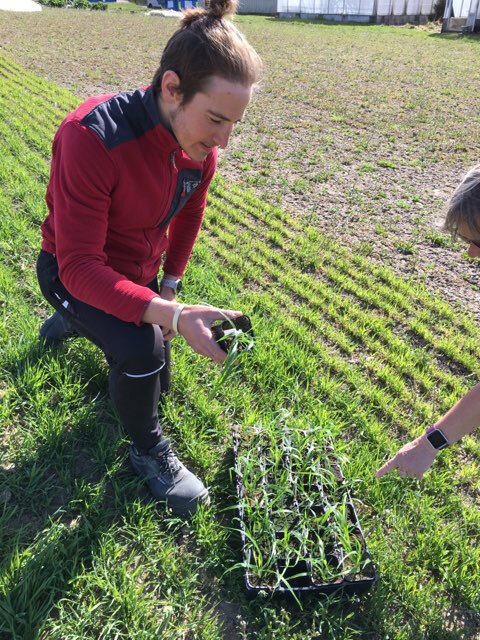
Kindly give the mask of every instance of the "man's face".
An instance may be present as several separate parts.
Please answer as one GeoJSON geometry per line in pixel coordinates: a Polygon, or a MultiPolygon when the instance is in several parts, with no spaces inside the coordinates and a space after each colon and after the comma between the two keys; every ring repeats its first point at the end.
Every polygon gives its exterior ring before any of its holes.
{"type": "Polygon", "coordinates": [[[189,103],[183,106],[178,106],[170,112],[170,123],[174,134],[182,148],[192,160],[200,162],[204,160],[214,147],[218,146],[222,148],[226,148],[231,133],[234,126],[242,117],[251,97],[252,87],[229,81],[216,76],[212,76],[203,92],[196,93],[189,103]]]}
{"type": "Polygon", "coordinates": [[[467,254],[471,257],[476,258],[480,257],[480,236],[478,232],[473,230],[467,225],[463,223],[459,225],[457,231],[457,235],[468,244],[467,254]]]}

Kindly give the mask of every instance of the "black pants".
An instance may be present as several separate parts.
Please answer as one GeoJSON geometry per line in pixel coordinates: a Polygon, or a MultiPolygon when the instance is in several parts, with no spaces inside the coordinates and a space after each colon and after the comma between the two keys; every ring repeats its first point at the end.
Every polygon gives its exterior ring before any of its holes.
{"type": "MultiPolygon", "coordinates": [[[[121,422],[137,446],[143,449],[149,449],[157,444],[161,436],[161,428],[158,418],[158,405],[161,394],[168,392],[170,385],[170,342],[164,342],[162,332],[158,325],[147,324],[140,326],[126,322],[78,300],[67,291],[59,279],[57,262],[55,256],[42,250],[37,260],[37,275],[41,290],[48,302],[64,317],[68,320],[78,333],[91,341],[103,351],[110,367],[109,378],[109,386],[111,398],[121,422]]],[[[156,278],[147,286],[158,293],[158,283],[156,278]]]]}

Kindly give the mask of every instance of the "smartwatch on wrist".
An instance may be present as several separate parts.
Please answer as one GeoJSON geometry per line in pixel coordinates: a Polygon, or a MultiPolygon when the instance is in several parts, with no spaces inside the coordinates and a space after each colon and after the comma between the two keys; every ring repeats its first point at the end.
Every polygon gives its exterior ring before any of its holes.
{"type": "Polygon", "coordinates": [[[165,277],[161,279],[160,283],[160,287],[165,286],[169,287],[170,288],[175,292],[180,292],[182,287],[181,279],[165,278],[165,277]]]}
{"type": "Polygon", "coordinates": [[[432,425],[426,432],[426,436],[433,448],[437,450],[440,450],[447,447],[450,443],[445,435],[442,430],[432,425]]]}

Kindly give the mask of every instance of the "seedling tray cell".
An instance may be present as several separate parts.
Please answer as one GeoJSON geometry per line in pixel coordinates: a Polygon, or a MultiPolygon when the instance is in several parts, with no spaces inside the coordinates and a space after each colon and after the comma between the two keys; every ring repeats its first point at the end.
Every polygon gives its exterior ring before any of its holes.
{"type": "Polygon", "coordinates": [[[319,438],[318,430],[283,428],[280,434],[266,434],[257,429],[253,442],[243,449],[238,436],[234,444],[236,478],[246,591],[253,596],[261,591],[275,594],[291,594],[313,592],[329,594],[340,591],[348,595],[364,593],[376,582],[377,576],[344,476],[330,440],[319,438]]]}

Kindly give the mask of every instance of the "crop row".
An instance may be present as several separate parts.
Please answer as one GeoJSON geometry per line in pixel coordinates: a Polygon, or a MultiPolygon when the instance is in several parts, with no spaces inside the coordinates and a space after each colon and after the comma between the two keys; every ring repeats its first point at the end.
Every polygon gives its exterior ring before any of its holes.
{"type": "MultiPolygon", "coordinates": [[[[218,291],[228,291],[244,290],[245,303],[240,306],[255,316],[259,312],[264,320],[256,327],[260,335],[262,355],[245,374],[250,384],[241,388],[236,410],[241,415],[249,412],[251,407],[261,404],[269,411],[276,407],[274,398],[279,394],[296,397],[295,405],[302,415],[315,416],[315,408],[327,408],[337,425],[343,429],[342,440],[349,432],[351,437],[358,437],[359,432],[368,434],[374,448],[390,448],[394,440],[392,426],[400,427],[402,433],[397,437],[405,439],[404,431],[417,435],[419,428],[419,418],[415,413],[429,410],[413,394],[404,401],[375,384],[375,379],[361,371],[357,365],[341,357],[323,340],[319,340],[308,325],[295,312],[295,307],[286,306],[275,294],[275,290],[261,274],[262,269],[252,269],[249,261],[225,244],[217,241],[209,234],[203,234],[199,242],[197,251],[201,257],[202,271],[207,271],[211,280],[218,283],[218,291]],[[268,396],[256,395],[256,380],[258,380],[258,390],[270,388],[268,396]],[[287,386],[278,379],[278,371],[283,371],[289,381],[287,386]]],[[[478,443],[471,443],[470,453],[478,455],[478,443]]],[[[450,455],[454,456],[458,453],[453,450],[443,456],[448,466],[450,455]]],[[[464,487],[474,486],[476,482],[473,477],[471,482],[465,478],[464,487]]],[[[237,237],[237,246],[243,244],[243,237],[237,237]]],[[[314,420],[324,420],[318,415],[314,420]]],[[[231,395],[228,402],[234,402],[231,395]]]]}
{"type": "MultiPolygon", "coordinates": [[[[431,297],[428,293],[397,278],[387,269],[373,265],[361,256],[349,256],[346,250],[337,245],[328,249],[326,241],[316,230],[305,228],[305,224],[278,208],[267,205],[251,194],[238,187],[229,185],[228,190],[218,184],[215,191],[228,203],[240,208],[258,221],[266,222],[269,229],[291,241],[289,248],[300,267],[307,267],[318,272],[321,265],[330,264],[338,271],[344,272],[351,284],[342,281],[342,286],[361,299],[362,287],[368,285],[368,298],[364,299],[365,304],[378,307],[387,313],[391,313],[396,321],[401,312],[411,313],[413,305],[421,303],[420,318],[412,322],[414,330],[425,339],[429,339],[428,324],[434,325],[437,333],[446,327],[451,333],[459,326],[473,338],[463,345],[463,350],[472,349],[478,353],[477,330],[469,320],[452,311],[449,305],[431,297]],[[439,318],[447,322],[443,327],[439,318]]],[[[13,104],[20,107],[21,120],[9,120],[6,113],[3,119],[25,135],[30,132],[33,144],[37,145],[47,155],[50,147],[45,147],[45,127],[51,125],[53,131],[64,111],[75,106],[75,99],[67,92],[56,87],[32,74],[27,73],[17,65],[3,56],[0,56],[0,71],[3,75],[4,95],[14,99],[13,104]],[[51,109],[53,95],[58,101],[59,106],[51,109]],[[41,143],[33,133],[37,132],[44,136],[41,143]]],[[[459,356],[447,345],[439,345],[452,357],[459,356]]],[[[329,271],[328,276],[335,280],[339,275],[329,271]]]]}
{"type": "Polygon", "coordinates": [[[73,108],[78,103],[78,99],[68,91],[26,70],[7,57],[0,54],[0,74],[7,80],[13,80],[14,84],[22,90],[23,96],[31,98],[37,97],[43,103],[43,107],[47,112],[56,109],[64,113],[73,108]]]}
{"type": "MultiPolygon", "coordinates": [[[[245,234],[245,238],[238,250],[248,252],[249,262],[257,263],[261,261],[262,272],[270,274],[301,302],[304,308],[310,307],[316,312],[317,320],[310,313],[310,322],[321,329],[325,337],[334,338],[335,345],[351,356],[356,352],[360,343],[375,354],[380,356],[401,374],[415,381],[426,391],[435,391],[438,383],[446,385],[457,393],[462,391],[457,379],[450,374],[435,366],[424,350],[412,347],[393,333],[390,327],[392,322],[372,311],[368,312],[356,305],[354,300],[338,293],[328,285],[296,270],[283,255],[273,249],[252,230],[252,235],[245,234]],[[323,323],[319,322],[320,317],[324,318],[323,323]]],[[[240,227],[228,222],[225,209],[221,203],[211,200],[213,213],[207,217],[206,225],[220,235],[223,231],[222,241],[234,243],[240,227]]]]}
{"type": "Polygon", "coordinates": [[[371,406],[382,412],[385,418],[394,423],[399,419],[399,400],[408,403],[408,411],[411,411],[411,404],[415,408],[417,416],[423,423],[431,414],[431,406],[418,399],[413,392],[408,390],[397,374],[382,367],[380,363],[372,361],[368,363],[370,369],[383,384],[375,385],[374,376],[370,377],[336,351],[337,344],[336,331],[328,322],[322,319],[320,314],[292,300],[288,292],[270,286],[270,277],[281,276],[280,271],[266,272],[263,263],[253,251],[238,256],[236,260],[232,258],[232,249],[239,246],[235,236],[228,237],[224,231],[218,231],[219,242],[212,242],[210,246],[217,256],[222,258],[230,268],[241,268],[246,280],[268,289],[269,301],[263,301],[263,309],[278,317],[278,322],[284,325],[291,337],[301,344],[303,349],[309,351],[314,358],[328,369],[342,375],[355,391],[363,396],[371,406]],[[247,254],[249,258],[249,264],[245,265],[247,254]]]}
{"type": "MultiPolygon", "coordinates": [[[[241,429],[248,442],[248,425],[261,420],[285,406],[296,421],[307,420],[314,424],[329,422],[335,424],[336,444],[354,439],[355,445],[355,465],[357,474],[372,473],[371,461],[362,470],[360,460],[365,459],[361,448],[365,446],[373,451],[389,450],[405,437],[404,432],[418,433],[418,426],[409,403],[399,404],[398,400],[374,385],[375,381],[363,375],[355,364],[342,359],[322,340],[316,340],[308,326],[302,322],[272,296],[272,285],[257,279],[246,259],[227,245],[220,243],[208,233],[199,238],[192,265],[195,280],[187,279],[187,294],[192,301],[203,300],[206,292],[209,300],[225,306],[241,291],[238,307],[252,315],[259,341],[255,354],[244,361],[243,374],[228,386],[220,404],[207,401],[208,377],[200,364],[193,374],[199,376],[200,384],[194,394],[185,392],[186,411],[204,416],[207,424],[213,415],[228,413],[228,423],[241,429]],[[400,426],[402,433],[397,435],[392,425],[400,426]],[[205,403],[212,409],[205,414],[205,403]],[[196,408],[187,409],[192,402],[196,408]]],[[[454,469],[450,459],[458,454],[453,448],[441,457],[447,468],[454,469]]],[[[475,477],[471,483],[467,478],[462,484],[465,491],[475,486],[475,477]]],[[[460,507],[456,504],[445,509],[452,513],[460,507]]],[[[454,497],[449,493],[445,500],[450,503],[454,497]]],[[[243,245],[244,238],[239,235],[236,240],[243,245]]],[[[362,500],[371,501],[362,491],[362,500]]]]}
{"type": "MultiPolygon", "coordinates": [[[[388,271],[373,267],[363,258],[349,256],[337,245],[325,240],[316,230],[303,228],[301,223],[278,208],[269,206],[235,186],[227,187],[219,180],[213,185],[206,225],[219,240],[211,248],[233,268],[237,268],[270,293],[265,308],[275,315],[281,309],[288,313],[284,326],[326,367],[341,374],[345,382],[391,422],[405,425],[412,416],[422,423],[432,417],[432,402],[440,392],[440,409],[444,409],[467,388],[459,379],[436,365],[435,350],[445,353],[471,370],[476,370],[471,326],[455,316],[448,306],[439,305],[424,293],[393,277],[388,271]],[[429,351],[412,345],[395,334],[399,323],[425,338],[429,351]],[[454,332],[456,327],[467,328],[472,342],[456,350],[449,344],[448,331],[454,332]],[[238,235],[245,228],[245,242],[238,243],[238,235]],[[437,329],[445,333],[440,340],[437,335],[437,329]],[[235,246],[236,258],[230,248],[235,246]],[[427,395],[421,399],[419,392],[427,395]],[[472,347],[471,355],[466,347],[472,347]]],[[[1,178],[4,186],[3,206],[21,208],[21,218],[7,235],[15,245],[19,243],[19,228],[29,236],[28,219],[40,222],[44,213],[43,193],[48,172],[47,159],[50,147],[43,140],[53,134],[50,119],[43,124],[33,116],[42,113],[40,103],[51,104],[51,98],[42,94],[44,83],[28,78],[23,82],[24,92],[17,88],[14,111],[8,108],[8,91],[0,103],[0,113],[3,117],[0,133],[6,160],[3,165],[1,178]],[[34,109],[22,111],[29,101],[31,88],[36,91],[34,109]]],[[[23,75],[12,66],[9,70],[12,78],[23,75]]]]}
{"type": "MultiPolygon", "coordinates": [[[[478,342],[470,324],[463,319],[457,320],[448,305],[442,305],[440,301],[434,301],[427,295],[416,292],[412,296],[414,289],[402,282],[393,282],[385,270],[375,268],[362,258],[355,255],[354,262],[361,264],[361,270],[352,265],[352,260],[346,260],[338,246],[327,251],[325,240],[314,230],[305,231],[301,224],[277,208],[266,206],[250,194],[238,191],[236,187],[229,188],[228,194],[222,186],[217,186],[216,191],[226,203],[232,204],[230,218],[234,208],[240,208],[244,217],[246,212],[258,222],[264,217],[268,220],[266,227],[272,235],[275,231],[275,240],[281,249],[286,249],[289,258],[301,268],[305,268],[310,262],[310,270],[323,274],[336,284],[346,293],[350,293],[370,308],[378,308],[397,321],[401,320],[402,313],[411,312],[413,302],[420,300],[423,308],[409,320],[409,329],[427,342],[433,342],[435,346],[449,357],[469,368],[475,367],[475,354],[478,354],[478,342]],[[452,329],[452,320],[459,322],[464,330],[467,326],[472,338],[463,342],[462,349],[456,348],[454,337],[455,326],[452,329]],[[439,315],[448,321],[447,335],[438,339],[438,333],[442,331],[439,315]],[[430,330],[429,323],[435,325],[435,333],[430,330]],[[379,282],[378,278],[390,280],[386,283],[379,282]],[[473,350],[472,357],[468,357],[468,349],[473,350]],[[288,248],[282,243],[284,237],[288,243],[288,248]],[[425,306],[426,302],[430,305],[427,312],[425,306]],[[376,277],[372,277],[373,270],[376,277]]],[[[48,156],[51,136],[46,136],[44,125],[25,121],[23,110],[17,119],[3,112],[4,125],[21,132],[28,144],[38,148],[42,155],[48,156]]],[[[16,98],[15,103],[22,104],[16,98]]],[[[46,101],[40,97],[39,101],[46,101]]]]}
{"type": "Polygon", "coordinates": [[[283,210],[263,202],[252,193],[241,189],[235,185],[229,185],[227,189],[219,180],[213,187],[214,192],[233,208],[239,208],[246,214],[255,219],[256,223],[275,231],[275,240],[281,248],[283,244],[281,237],[287,239],[289,252],[293,251],[299,267],[311,272],[323,270],[324,265],[331,265],[349,276],[352,281],[362,285],[367,285],[369,298],[364,301],[369,306],[377,306],[397,320],[401,313],[418,313],[420,319],[437,327],[439,331],[446,330],[451,333],[453,327],[457,327],[474,339],[467,345],[480,353],[478,345],[475,340],[478,330],[473,321],[466,316],[456,313],[447,303],[433,296],[420,286],[413,285],[395,276],[390,269],[378,266],[358,254],[354,254],[331,239],[322,235],[320,231],[293,217],[283,210]]]}

